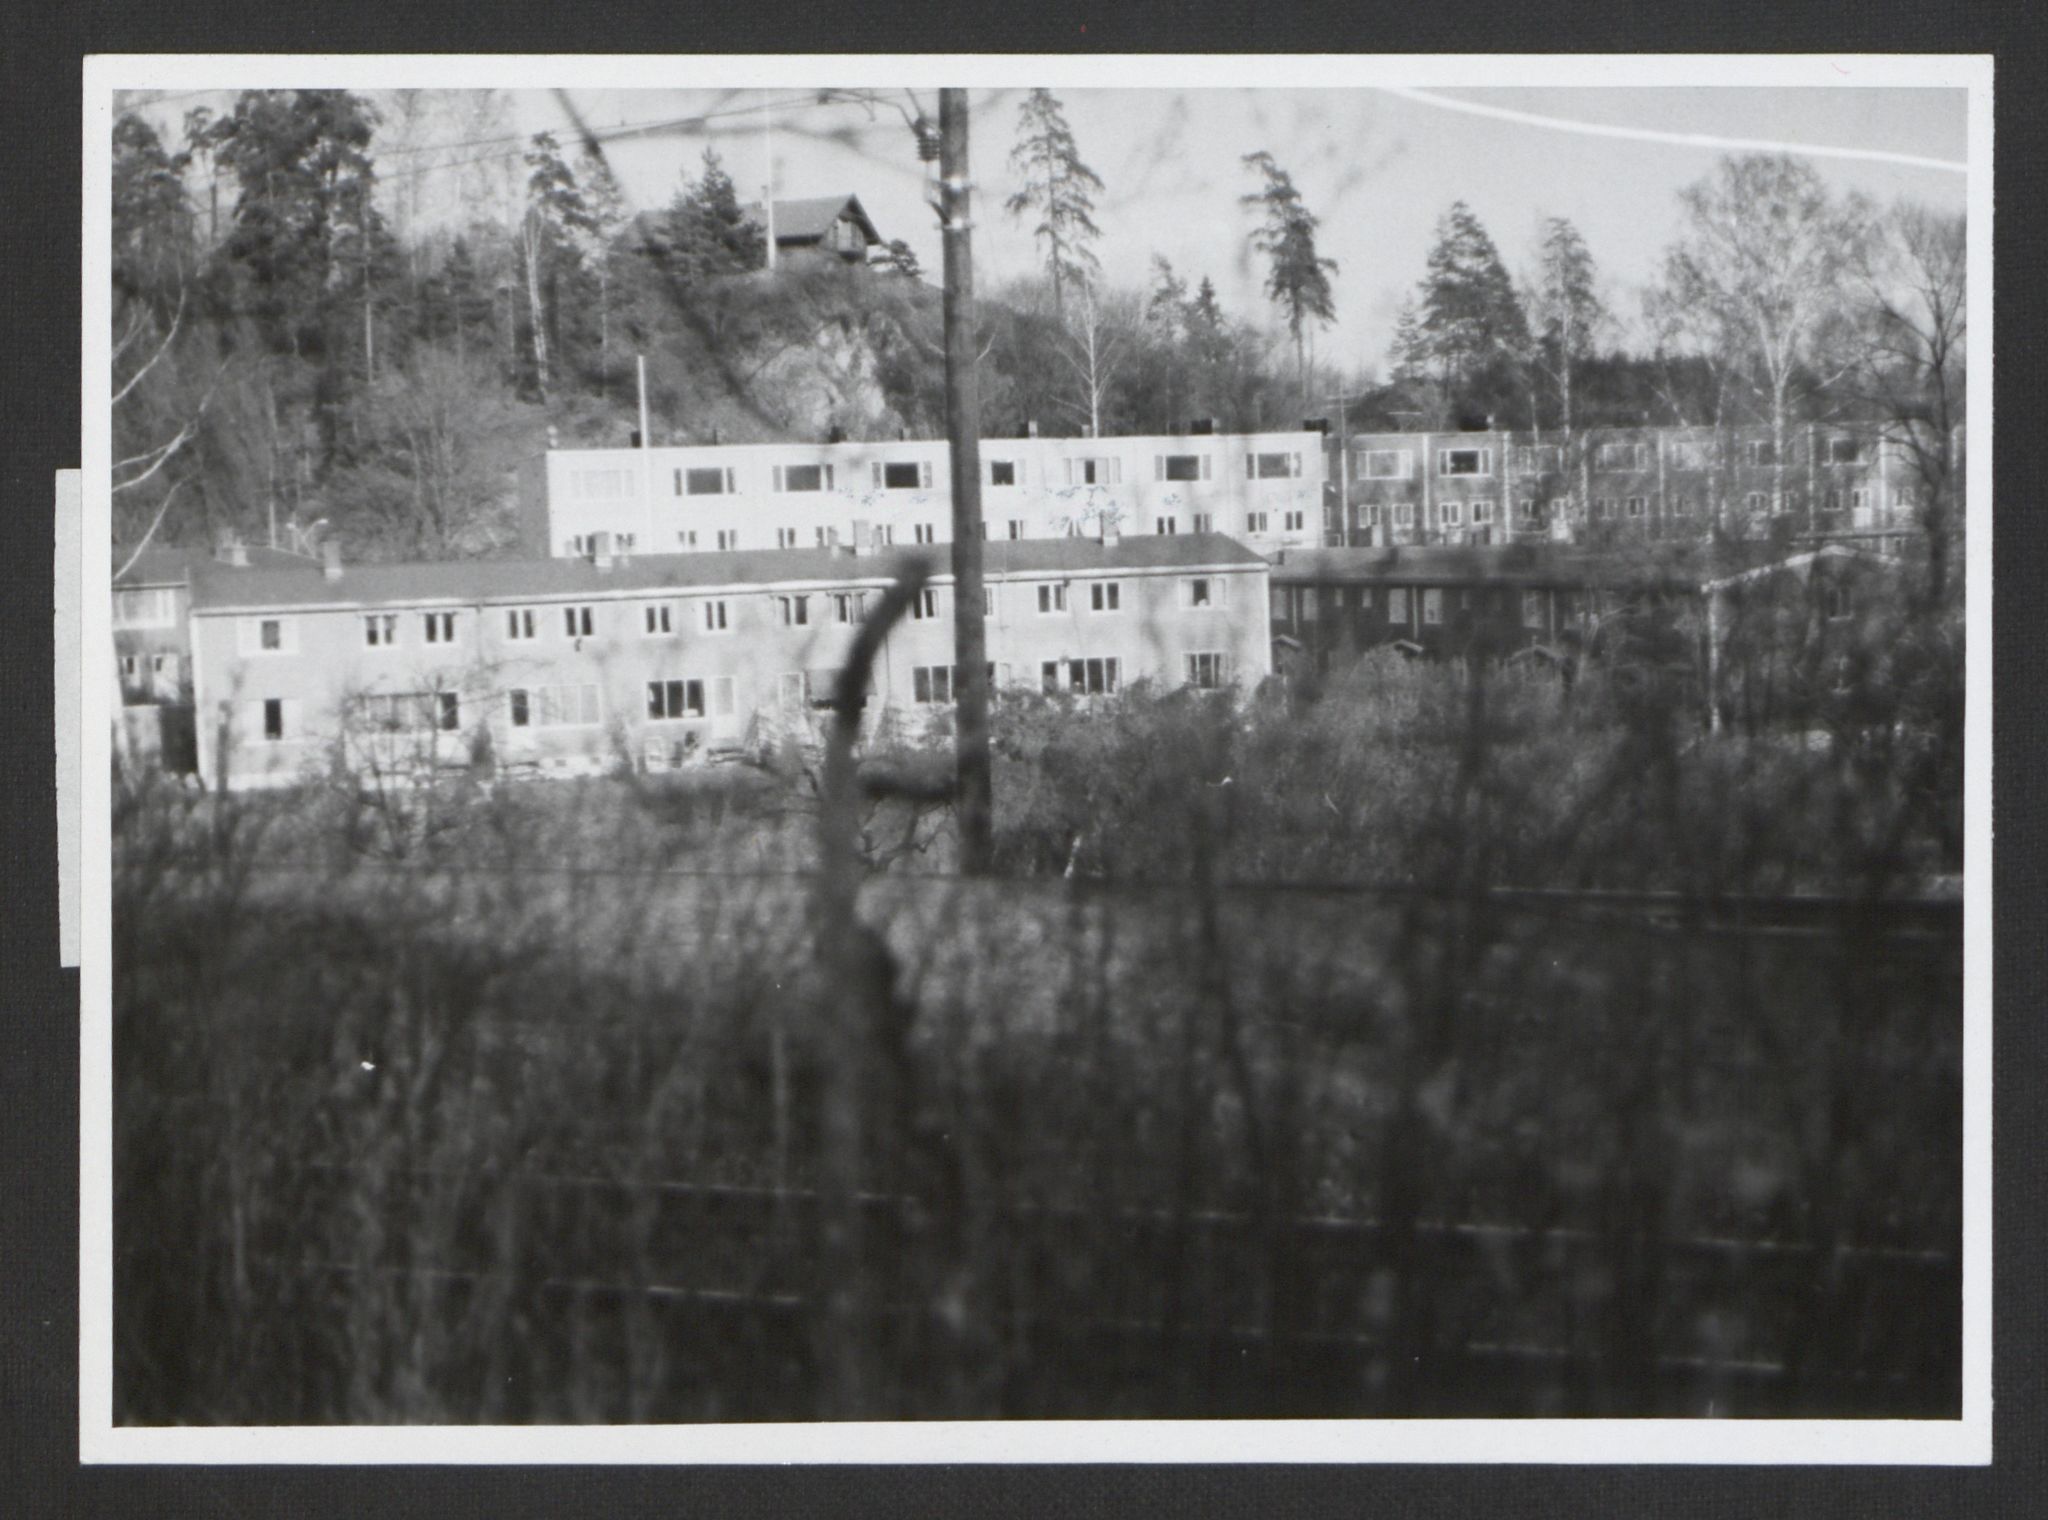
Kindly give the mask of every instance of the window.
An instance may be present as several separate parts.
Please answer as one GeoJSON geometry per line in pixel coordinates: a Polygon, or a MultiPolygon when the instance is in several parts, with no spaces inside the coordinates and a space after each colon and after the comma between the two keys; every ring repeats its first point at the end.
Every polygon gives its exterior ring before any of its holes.
{"type": "Polygon", "coordinates": [[[777,706],[786,711],[800,711],[809,704],[809,679],[807,673],[802,671],[782,672],[777,679],[777,706]]]}
{"type": "Polygon", "coordinates": [[[1403,527],[1413,527],[1415,519],[1415,505],[1411,502],[1403,502],[1394,505],[1394,521],[1396,526],[1403,527]]]}
{"type": "Polygon", "coordinates": [[[913,700],[920,705],[949,704],[953,701],[954,671],[950,665],[913,667],[913,700]]]}
{"type": "Polygon", "coordinates": [[[793,549],[797,547],[798,541],[798,531],[794,528],[777,528],[777,548],[782,549],[793,549]]]}
{"type": "Polygon", "coordinates": [[[1649,445],[1640,442],[1603,443],[1596,448],[1594,468],[1603,471],[1642,471],[1651,468],[1649,445]]]}
{"type": "Polygon", "coordinates": [[[1182,605],[1196,610],[1221,606],[1224,599],[1224,584],[1219,578],[1205,576],[1187,578],[1182,581],[1182,605]]]}
{"type": "Polygon", "coordinates": [[[808,625],[808,597],[801,595],[787,595],[775,597],[779,621],[784,627],[808,625]]]}
{"type": "Polygon", "coordinates": [[[144,628],[173,626],[175,619],[175,591],[169,587],[115,591],[113,598],[113,627],[118,628],[144,628]]]}
{"type": "Polygon", "coordinates": [[[878,488],[892,490],[930,488],[932,483],[932,471],[930,462],[901,461],[897,462],[876,462],[873,466],[873,484],[878,488]]]}
{"type": "Polygon", "coordinates": [[[990,460],[990,485],[995,486],[1015,486],[1018,482],[1018,464],[1011,460],[990,460]]]}
{"type": "Polygon", "coordinates": [[[443,611],[424,613],[425,642],[429,644],[453,644],[456,638],[456,613],[443,611]]]}
{"type": "Polygon", "coordinates": [[[1425,588],[1422,592],[1422,620],[1425,625],[1434,625],[1441,624],[1443,620],[1443,591],[1439,588],[1425,588]]]}
{"type": "Polygon", "coordinates": [[[1297,453],[1272,452],[1247,455],[1247,478],[1256,479],[1283,478],[1296,478],[1302,475],[1301,455],[1297,453]]]}
{"type": "Polygon", "coordinates": [[[1063,583],[1047,583],[1037,586],[1037,606],[1040,614],[1064,613],[1067,609],[1067,586],[1063,583]]]}
{"type": "Polygon", "coordinates": [[[452,692],[439,692],[435,694],[436,727],[441,731],[450,732],[457,731],[460,726],[460,711],[459,694],[452,692]]]}
{"type": "Polygon", "coordinates": [[[1007,523],[1007,537],[1012,541],[1024,539],[1026,522],[1020,519],[1010,519],[1007,523]]]}
{"type": "Polygon", "coordinates": [[[1177,518],[1171,515],[1158,517],[1155,521],[1155,536],[1174,536],[1177,532],[1177,518]]]}
{"type": "Polygon", "coordinates": [[[931,524],[915,524],[913,530],[915,544],[928,545],[935,542],[935,526],[931,524]]]}
{"type": "Polygon", "coordinates": [[[533,688],[514,689],[509,694],[509,722],[514,728],[593,726],[601,721],[598,687],[594,684],[573,684],[533,688]]]}
{"type": "Polygon", "coordinates": [[[281,742],[285,737],[285,704],[282,699],[270,698],[262,701],[263,735],[265,742],[281,742]]]}
{"type": "Polygon", "coordinates": [[[565,635],[573,640],[593,636],[594,620],[594,609],[589,605],[569,606],[563,608],[565,635]]]}
{"type": "Polygon", "coordinates": [[[1821,595],[1824,616],[1831,622],[1846,619],[1853,615],[1853,602],[1849,588],[1840,582],[1830,582],[1823,585],[1821,595]]]}
{"type": "Polygon", "coordinates": [[[739,533],[737,529],[717,530],[716,539],[716,546],[719,551],[723,552],[736,550],[739,546],[739,533]]]}
{"type": "Polygon", "coordinates": [[[730,468],[707,467],[676,470],[676,494],[693,496],[730,494],[736,491],[736,471],[730,468]]]}
{"type": "Polygon", "coordinates": [[[1298,532],[1304,529],[1304,513],[1299,510],[1291,510],[1283,513],[1283,532],[1298,532]]]}
{"type": "Polygon", "coordinates": [[[644,633],[649,636],[662,636],[672,633],[672,609],[668,603],[654,603],[646,605],[643,609],[643,619],[644,633]]]}
{"type": "Polygon", "coordinates": [[[1066,485],[1121,485],[1121,460],[1113,456],[1095,457],[1069,458],[1066,462],[1066,485]]]}
{"type": "Polygon", "coordinates": [[[1560,467],[1560,448],[1556,445],[1523,445],[1514,447],[1510,455],[1510,466],[1515,473],[1522,474],[1556,473],[1560,467]]]}
{"type": "Polygon", "coordinates": [[[1361,455],[1361,474],[1365,479],[1405,479],[1413,477],[1413,451],[1397,449],[1364,450],[1361,455]]]}
{"type": "Polygon", "coordinates": [[[1746,445],[1745,454],[1748,463],[1752,466],[1774,466],[1779,462],[1777,448],[1772,440],[1751,441],[1746,445]]]}
{"type": "Polygon", "coordinates": [[[938,616],[936,592],[933,588],[927,587],[920,590],[911,603],[911,615],[914,620],[931,620],[938,616]]]}
{"type": "Polygon", "coordinates": [[[985,618],[993,618],[996,613],[995,588],[985,583],[982,589],[983,613],[985,618]]]}
{"type": "Polygon", "coordinates": [[[775,466],[773,474],[774,488],[777,492],[798,493],[813,493],[832,489],[834,481],[833,466],[829,464],[809,464],[805,465],[775,466]]]}
{"type": "Polygon", "coordinates": [[[1865,488],[1852,488],[1849,492],[1849,504],[1853,512],[1861,513],[1866,511],[1870,505],[1871,492],[1865,488]]]}
{"type": "Polygon", "coordinates": [[[1471,502],[1471,516],[1473,524],[1491,524],[1494,519],[1494,503],[1492,499],[1480,498],[1471,502]]]}
{"type": "Polygon", "coordinates": [[[1523,498],[1519,505],[1519,515],[1525,524],[1538,525],[1543,521],[1544,515],[1537,500],[1532,498],[1523,498]]]}
{"type": "Polygon", "coordinates": [[[700,605],[701,626],[706,633],[720,633],[728,630],[728,605],[726,600],[722,598],[704,600],[700,605]]]}
{"type": "Polygon", "coordinates": [[[848,625],[858,623],[864,615],[864,592],[831,593],[834,623],[848,625]]]}
{"type": "Polygon", "coordinates": [[[1837,488],[1829,488],[1824,491],[1822,499],[1822,511],[1829,513],[1838,513],[1842,506],[1842,491],[1837,488]]]}
{"type": "Polygon", "coordinates": [[[1186,655],[1187,683],[1199,689],[1218,689],[1226,683],[1227,657],[1221,652],[1193,652],[1186,655]]]}
{"type": "Polygon", "coordinates": [[[828,548],[836,546],[838,542],[838,530],[832,527],[820,526],[815,529],[815,543],[818,548],[828,548]]]}
{"type": "Polygon", "coordinates": [[[1041,662],[1041,691],[1046,695],[1058,695],[1064,692],[1077,696],[1113,695],[1120,689],[1120,661],[1113,657],[1085,657],[1041,662]]]}
{"type": "Polygon", "coordinates": [[[1668,504],[1669,510],[1672,514],[1682,516],[1690,515],[1693,509],[1692,499],[1685,495],[1677,495],[1669,498],[1668,504]]]}
{"type": "Polygon", "coordinates": [[[1389,622],[1407,624],[1410,616],[1409,597],[1409,589],[1405,587],[1394,587],[1389,589],[1388,605],[1389,622]]]}
{"type": "Polygon", "coordinates": [[[679,530],[677,534],[677,540],[679,547],[688,550],[694,550],[697,546],[698,538],[696,530],[679,530]]]}
{"type": "Polygon", "coordinates": [[[1155,455],[1155,479],[1173,482],[1194,482],[1211,479],[1211,461],[1209,455],[1177,454],[1177,455],[1155,455]]]}
{"type": "Polygon", "coordinates": [[[1121,610],[1121,584],[1116,581],[1097,581],[1090,585],[1090,611],[1100,613],[1113,613],[1121,610]]]}
{"type": "Polygon", "coordinates": [[[371,614],[364,618],[366,647],[387,648],[394,646],[398,639],[398,617],[394,614],[371,614]]]}
{"type": "Polygon", "coordinates": [[[1205,512],[1196,512],[1191,515],[1191,531],[1196,534],[1207,534],[1214,531],[1214,518],[1213,513],[1205,512]]]}
{"type": "Polygon", "coordinates": [[[1546,623],[1544,600],[1544,593],[1539,590],[1529,590],[1522,593],[1522,621],[1525,628],[1539,630],[1545,629],[1546,623]]]}
{"type": "Polygon", "coordinates": [[[1248,511],[1246,517],[1246,531],[1251,534],[1265,534],[1268,530],[1269,513],[1262,511],[1248,511]]]}
{"type": "Polygon", "coordinates": [[[607,469],[584,469],[572,471],[569,477],[570,495],[589,500],[619,499],[636,495],[637,472],[629,468],[611,468],[607,469]]]}
{"type": "Polygon", "coordinates": [[[288,619],[271,617],[246,619],[239,624],[239,647],[243,654],[280,654],[293,652],[296,646],[295,625],[288,619]]]}
{"type": "Polygon", "coordinates": [[[1676,440],[1665,443],[1665,457],[1667,468],[1676,470],[1697,471],[1707,469],[1710,464],[1710,451],[1707,444],[1694,440],[1676,440]]]}
{"type": "Polygon", "coordinates": [[[508,609],[506,615],[506,635],[509,641],[530,641],[536,637],[536,617],[533,608],[508,609]]]}
{"type": "Polygon", "coordinates": [[[1438,456],[1438,474],[1448,476],[1486,476],[1492,473],[1491,448],[1440,449],[1438,456]]]}
{"type": "Polygon", "coordinates": [[[706,716],[704,683],[700,680],[670,679],[649,682],[647,686],[648,700],[647,715],[650,721],[675,721],[701,719],[706,716]]]}
{"type": "Polygon", "coordinates": [[[1443,503],[1441,508],[1442,524],[1447,527],[1457,527],[1462,525],[1463,504],[1452,499],[1443,503]]]}
{"type": "Polygon", "coordinates": [[[1862,440],[1852,437],[1835,437],[1826,442],[1826,461],[1831,464],[1855,464],[1862,461],[1862,440]]]}
{"type": "Polygon", "coordinates": [[[1766,498],[1763,492],[1748,492],[1744,498],[1746,510],[1753,514],[1760,514],[1765,510],[1766,498]]]}
{"type": "Polygon", "coordinates": [[[1646,512],[1646,498],[1642,496],[1632,496],[1626,499],[1626,515],[1632,518],[1642,518],[1646,512]]]}

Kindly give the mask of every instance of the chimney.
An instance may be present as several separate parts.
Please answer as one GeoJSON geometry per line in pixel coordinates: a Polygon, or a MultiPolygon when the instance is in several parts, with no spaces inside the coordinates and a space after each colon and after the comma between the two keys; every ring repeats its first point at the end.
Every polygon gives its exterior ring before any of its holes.
{"type": "Polygon", "coordinates": [[[831,444],[841,444],[846,442],[847,436],[844,426],[834,425],[828,429],[826,443],[831,444]]]}
{"type": "Polygon", "coordinates": [[[867,551],[870,544],[871,525],[868,521],[856,519],[851,526],[851,537],[846,549],[849,556],[858,556],[867,551]]]}
{"type": "Polygon", "coordinates": [[[592,562],[599,571],[608,571],[613,568],[615,560],[615,551],[613,535],[607,532],[600,531],[591,536],[592,562]]]}
{"type": "Polygon", "coordinates": [[[1121,537],[1119,527],[1111,523],[1105,522],[1100,526],[1098,535],[1101,545],[1105,547],[1115,547],[1119,545],[1121,537]]]}
{"type": "Polygon", "coordinates": [[[329,582],[338,582],[342,576],[342,566],[341,547],[339,541],[329,538],[322,543],[323,568],[324,578],[329,582]]]}
{"type": "Polygon", "coordinates": [[[247,546],[237,538],[227,540],[221,547],[219,555],[222,562],[232,567],[247,568],[249,564],[247,546]]]}
{"type": "Polygon", "coordinates": [[[1039,425],[1035,419],[1026,419],[1024,437],[1035,439],[1039,436],[1039,425]]]}
{"type": "Polygon", "coordinates": [[[1217,420],[1212,417],[1191,419],[1188,430],[1190,436],[1213,436],[1217,430],[1217,420]]]}

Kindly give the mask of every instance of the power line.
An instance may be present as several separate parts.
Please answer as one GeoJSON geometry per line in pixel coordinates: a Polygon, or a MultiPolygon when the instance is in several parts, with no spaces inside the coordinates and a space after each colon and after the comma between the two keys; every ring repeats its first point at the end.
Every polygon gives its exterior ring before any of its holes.
{"type": "Polygon", "coordinates": [[[1726,151],[1765,152],[1888,163],[1967,174],[1967,163],[1876,149],[1853,148],[1729,137],[1710,133],[1683,133],[1562,118],[1455,98],[1408,87],[1378,86],[1386,93],[1432,107],[1532,126],[1587,135],[1726,151]]]}

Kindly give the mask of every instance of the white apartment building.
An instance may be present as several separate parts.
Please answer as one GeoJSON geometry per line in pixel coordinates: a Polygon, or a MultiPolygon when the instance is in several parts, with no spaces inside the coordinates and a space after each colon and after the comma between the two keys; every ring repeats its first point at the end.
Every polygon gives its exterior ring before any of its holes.
{"type": "MultiPolygon", "coordinates": [[[[521,542],[525,552],[540,557],[587,557],[603,533],[624,554],[660,554],[830,547],[857,539],[904,547],[951,540],[950,447],[942,439],[877,442],[551,450],[526,462],[520,477],[521,542]]],[[[1264,553],[1321,544],[1327,459],[1324,434],[1307,430],[1250,434],[1200,434],[1098,438],[986,438],[981,442],[982,511],[990,542],[1117,533],[1127,537],[1217,533],[1264,553]]]]}

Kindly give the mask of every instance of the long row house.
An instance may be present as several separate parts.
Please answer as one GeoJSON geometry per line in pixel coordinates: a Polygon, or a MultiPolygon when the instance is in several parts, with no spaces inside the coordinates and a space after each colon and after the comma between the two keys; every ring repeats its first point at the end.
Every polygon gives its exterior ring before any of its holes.
{"type": "MultiPolygon", "coordinates": [[[[185,563],[174,577],[166,554],[116,588],[116,641],[135,727],[181,709],[191,725],[190,765],[211,784],[232,788],[287,784],[343,763],[356,772],[468,765],[535,775],[676,766],[714,752],[812,736],[858,626],[912,550],[836,548],[619,556],[603,546],[584,559],[344,565],[331,544],[324,561],[241,550],[185,563]],[[140,665],[157,646],[180,658],[182,707],[165,703],[167,673],[140,665]]],[[[1258,684],[1270,671],[1268,562],[1235,541],[1213,534],[1134,539],[1106,537],[989,544],[984,599],[994,688],[1099,700],[1138,682],[1212,689],[1258,684]]],[[[951,707],[954,691],[952,579],[939,555],[936,572],[881,648],[869,701],[871,722],[910,722],[951,707]]],[[[158,737],[167,760],[180,745],[158,737]]]]}
{"type": "Polygon", "coordinates": [[[1920,529],[1927,490],[1908,451],[1869,428],[1801,424],[1779,433],[1770,428],[1595,428],[1568,435],[1501,431],[1352,434],[1343,444],[1326,543],[1355,546],[1490,544],[1546,542],[1583,545],[1718,538],[1853,542],[1895,553],[1920,529]]]}

